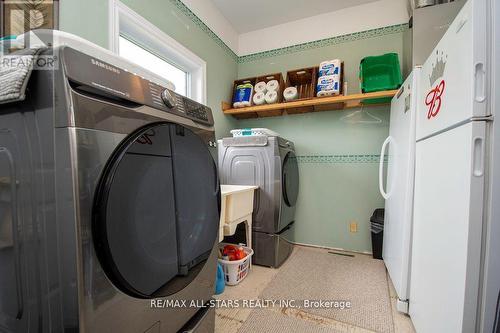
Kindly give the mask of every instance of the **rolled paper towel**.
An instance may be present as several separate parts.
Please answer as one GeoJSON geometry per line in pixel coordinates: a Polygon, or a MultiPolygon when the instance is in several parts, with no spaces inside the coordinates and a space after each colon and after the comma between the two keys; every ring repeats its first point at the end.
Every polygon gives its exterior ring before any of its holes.
{"type": "Polygon", "coordinates": [[[265,103],[265,93],[263,92],[256,92],[253,97],[253,103],[256,105],[261,105],[265,103]]]}
{"type": "Polygon", "coordinates": [[[279,89],[279,82],[276,80],[270,80],[269,82],[268,80],[266,87],[268,92],[271,91],[278,91],[279,89]]]}
{"type": "Polygon", "coordinates": [[[253,88],[252,84],[248,83],[246,84],[238,85],[236,88],[233,98],[233,106],[236,107],[241,107],[250,106],[251,104],[251,99],[253,92],[253,88]]]}
{"type": "Polygon", "coordinates": [[[339,84],[340,83],[336,82],[335,83],[327,85],[318,85],[317,88],[317,96],[319,97],[324,96],[339,95],[340,93],[339,84]]]}
{"type": "Polygon", "coordinates": [[[319,78],[318,80],[317,91],[317,95],[318,97],[334,95],[338,95],[340,92],[340,85],[339,76],[337,75],[331,75],[329,76],[324,76],[319,78]]]}
{"type": "Polygon", "coordinates": [[[338,75],[342,74],[341,73],[341,61],[338,59],[333,59],[335,60],[324,61],[320,63],[319,68],[319,76],[338,75]]]}
{"type": "Polygon", "coordinates": [[[329,91],[320,91],[317,93],[317,97],[320,97],[331,96],[335,95],[335,92],[331,90],[327,90],[329,91]]]}
{"type": "Polygon", "coordinates": [[[298,92],[296,87],[288,87],[284,90],[283,95],[283,96],[287,102],[288,101],[294,100],[298,98],[298,92]]]}
{"type": "Polygon", "coordinates": [[[261,92],[263,92],[265,94],[267,91],[267,86],[266,82],[262,81],[260,81],[255,85],[254,89],[256,93],[261,92]]]}
{"type": "Polygon", "coordinates": [[[278,93],[275,91],[268,91],[265,96],[265,99],[266,103],[270,104],[275,103],[278,101],[278,93]]]}
{"type": "Polygon", "coordinates": [[[330,85],[335,83],[336,82],[340,82],[340,76],[338,75],[330,75],[326,76],[322,76],[318,78],[318,85],[330,85]]]}

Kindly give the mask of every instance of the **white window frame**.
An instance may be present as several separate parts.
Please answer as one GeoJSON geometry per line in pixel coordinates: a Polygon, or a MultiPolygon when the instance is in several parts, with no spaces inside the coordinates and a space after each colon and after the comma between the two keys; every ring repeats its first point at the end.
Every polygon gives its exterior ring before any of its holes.
{"type": "Polygon", "coordinates": [[[114,53],[119,54],[119,39],[121,35],[137,43],[150,52],[158,56],[187,73],[187,85],[186,89],[188,97],[201,103],[206,104],[206,62],[184,46],[171,37],[140,15],[118,0],[109,0],[109,49],[114,53]]]}

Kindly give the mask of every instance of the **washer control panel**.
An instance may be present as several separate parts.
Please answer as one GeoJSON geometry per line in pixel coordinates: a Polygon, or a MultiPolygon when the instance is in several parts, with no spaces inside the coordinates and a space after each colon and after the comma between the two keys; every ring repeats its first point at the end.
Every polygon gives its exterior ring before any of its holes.
{"type": "Polygon", "coordinates": [[[161,86],[127,70],[105,62],[71,48],[65,47],[62,54],[63,64],[66,76],[73,87],[84,87],[86,91],[97,91],[101,94],[105,94],[117,100],[127,100],[135,103],[149,106],[163,111],[181,116],[202,124],[212,126],[214,124],[212,112],[210,108],[193,100],[178,94],[173,91],[161,86]]]}
{"type": "Polygon", "coordinates": [[[186,114],[191,117],[204,121],[208,121],[208,116],[207,107],[201,104],[200,104],[188,99],[184,99],[184,104],[186,108],[186,114]]]}

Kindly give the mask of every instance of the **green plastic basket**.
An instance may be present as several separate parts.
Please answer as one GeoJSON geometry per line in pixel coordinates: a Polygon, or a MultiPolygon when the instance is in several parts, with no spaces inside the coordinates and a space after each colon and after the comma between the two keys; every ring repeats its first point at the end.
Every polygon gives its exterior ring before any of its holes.
{"type": "MultiPolygon", "coordinates": [[[[361,88],[361,92],[365,93],[388,90],[394,90],[399,88],[402,83],[402,78],[399,60],[397,53],[389,53],[379,56],[371,56],[363,58],[360,63],[360,70],[359,75],[361,88]]],[[[368,99],[363,101],[363,104],[377,104],[390,102],[391,98],[384,98],[368,99]]]]}

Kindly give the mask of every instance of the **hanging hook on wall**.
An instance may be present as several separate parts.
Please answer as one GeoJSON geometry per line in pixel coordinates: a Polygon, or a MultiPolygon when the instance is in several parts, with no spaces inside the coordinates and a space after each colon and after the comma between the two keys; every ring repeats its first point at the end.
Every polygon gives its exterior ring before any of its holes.
{"type": "Polygon", "coordinates": [[[381,119],[373,115],[368,111],[364,109],[364,105],[362,103],[360,109],[346,115],[341,118],[340,120],[351,124],[376,124],[383,123],[381,119]]]}

